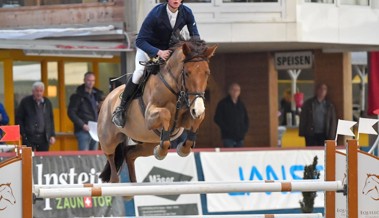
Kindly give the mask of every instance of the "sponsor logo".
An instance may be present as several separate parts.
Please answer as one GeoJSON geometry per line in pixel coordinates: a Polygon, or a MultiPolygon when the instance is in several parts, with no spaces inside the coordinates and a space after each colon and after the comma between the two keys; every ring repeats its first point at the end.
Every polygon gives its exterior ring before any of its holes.
{"type": "MultiPolygon", "coordinates": [[[[37,179],[36,181],[39,186],[43,184],[48,185],[69,184],[79,184],[90,183],[92,184],[101,183],[101,181],[98,176],[99,176],[100,172],[97,172],[94,168],[90,168],[88,172],[79,172],[74,168],[69,168],[66,172],[58,173],[44,173],[44,164],[36,164],[37,172],[37,179]]],[[[111,206],[113,198],[109,196],[105,197],[101,196],[102,197],[83,197],[61,198],[55,198],[55,204],[51,203],[51,199],[44,199],[45,205],[43,209],[44,211],[55,210],[73,209],[82,208],[91,208],[106,207],[111,206]]]]}
{"type": "Polygon", "coordinates": [[[88,209],[102,207],[108,207],[112,205],[112,197],[110,196],[106,196],[102,197],[82,197],[62,198],[55,198],[56,205],[55,208],[56,210],[75,209],[82,209],[80,208],[88,209]]]}
{"type": "MultiPolygon", "coordinates": [[[[304,165],[294,165],[286,166],[282,164],[280,168],[276,168],[269,164],[264,167],[255,166],[254,164],[251,168],[247,168],[243,166],[239,166],[238,169],[239,181],[253,181],[276,180],[302,180],[304,169],[304,165]]],[[[238,196],[245,195],[249,196],[251,192],[233,192],[231,193],[227,193],[231,196],[238,196]]],[[[320,165],[317,165],[316,168],[319,171],[323,171],[324,167],[320,165]]],[[[271,195],[271,192],[266,192],[266,195],[271,195]]],[[[282,194],[286,194],[289,192],[282,192],[282,194]]]]}
{"type": "MultiPolygon", "coordinates": [[[[171,171],[161,168],[157,167],[153,167],[144,179],[143,182],[152,183],[165,183],[178,182],[191,181],[193,177],[191,176],[171,171]]],[[[157,196],[159,197],[175,201],[179,198],[180,195],[167,195],[163,196],[157,196]]]]}
{"type": "Polygon", "coordinates": [[[371,199],[375,201],[379,201],[379,175],[373,174],[367,174],[366,181],[365,179],[365,184],[362,190],[362,194],[369,196],[371,199]]]}
{"type": "Polygon", "coordinates": [[[11,183],[7,183],[5,184],[1,184],[0,187],[0,211],[7,209],[7,208],[9,205],[13,205],[16,203],[16,199],[15,199],[11,185],[11,183]]]}

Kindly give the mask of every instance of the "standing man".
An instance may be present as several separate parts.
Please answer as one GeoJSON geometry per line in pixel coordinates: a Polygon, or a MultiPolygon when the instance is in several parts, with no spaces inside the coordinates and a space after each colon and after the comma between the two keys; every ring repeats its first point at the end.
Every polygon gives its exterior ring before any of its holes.
{"type": "Polygon", "coordinates": [[[52,105],[49,99],[43,96],[45,87],[43,82],[35,82],[32,86],[32,95],[26,97],[22,99],[17,109],[16,114],[16,124],[20,125],[20,129],[22,137],[23,144],[29,146],[27,147],[32,147],[32,150],[37,151],[49,151],[49,146],[55,143],[55,138],[54,119],[52,105]]]}
{"type": "Polygon", "coordinates": [[[137,48],[135,60],[135,70],[131,79],[128,80],[119,105],[113,113],[112,121],[117,127],[122,128],[125,124],[125,112],[128,105],[138,87],[139,81],[143,74],[144,66],[140,65],[140,61],[148,61],[149,57],[152,58],[157,56],[166,61],[170,56],[171,52],[169,48],[170,41],[172,34],[186,26],[191,37],[195,36],[200,38],[192,10],[186,6],[182,5],[182,0],[167,0],[166,3],[159,4],[152,9],[145,19],[142,25],[136,40],[136,46],[137,48]]]}
{"type": "Polygon", "coordinates": [[[248,116],[246,109],[243,103],[239,98],[241,90],[240,86],[236,83],[232,83],[229,88],[229,95],[220,101],[217,106],[215,115],[214,120],[220,128],[224,147],[242,147],[244,144],[244,138],[248,130],[249,125],[248,116]]]}
{"type": "Polygon", "coordinates": [[[324,145],[325,140],[330,140],[334,139],[336,132],[336,128],[337,122],[335,109],[333,105],[327,98],[327,88],[328,90],[327,84],[321,83],[316,86],[316,91],[315,96],[309,99],[303,104],[302,109],[300,116],[299,136],[304,136],[306,141],[306,146],[320,146],[324,145]]]}
{"type": "Polygon", "coordinates": [[[92,139],[89,133],[89,129],[88,122],[90,121],[97,122],[99,107],[103,98],[103,92],[100,90],[94,87],[95,83],[95,76],[93,72],[87,72],[84,76],[84,83],[77,88],[75,94],[71,95],[69,104],[68,109],[68,115],[71,120],[74,124],[74,129],[75,135],[78,141],[79,150],[98,150],[98,143],[92,139]]]}

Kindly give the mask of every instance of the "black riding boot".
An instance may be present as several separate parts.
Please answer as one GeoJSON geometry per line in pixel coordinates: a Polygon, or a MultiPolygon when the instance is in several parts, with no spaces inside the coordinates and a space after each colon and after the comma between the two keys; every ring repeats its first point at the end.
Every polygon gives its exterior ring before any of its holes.
{"type": "Polygon", "coordinates": [[[138,84],[134,84],[132,81],[132,79],[129,79],[123,92],[120,105],[117,107],[113,113],[112,117],[112,121],[117,127],[122,128],[124,127],[125,123],[125,112],[130,101],[133,97],[138,87],[138,84]]]}

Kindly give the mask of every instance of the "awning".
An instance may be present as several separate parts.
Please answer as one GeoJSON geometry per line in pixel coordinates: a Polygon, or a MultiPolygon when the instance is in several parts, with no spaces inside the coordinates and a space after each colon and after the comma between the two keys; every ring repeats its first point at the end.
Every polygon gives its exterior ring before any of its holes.
{"type": "Polygon", "coordinates": [[[16,49],[23,50],[26,55],[51,56],[64,56],[87,57],[97,57],[110,58],[122,52],[126,52],[133,51],[128,35],[123,30],[114,28],[113,26],[104,26],[102,27],[70,28],[31,29],[15,30],[0,30],[0,49],[16,49]],[[113,36],[118,40],[104,41],[93,41],[75,40],[78,39],[83,39],[83,35],[87,39],[103,37],[108,38],[113,36]]]}
{"type": "Polygon", "coordinates": [[[36,29],[22,29],[4,30],[0,30],[0,39],[15,40],[30,40],[48,38],[68,37],[83,36],[87,36],[110,35],[124,35],[124,30],[116,28],[112,25],[108,26],[89,27],[79,28],[58,28],[36,29]]]}

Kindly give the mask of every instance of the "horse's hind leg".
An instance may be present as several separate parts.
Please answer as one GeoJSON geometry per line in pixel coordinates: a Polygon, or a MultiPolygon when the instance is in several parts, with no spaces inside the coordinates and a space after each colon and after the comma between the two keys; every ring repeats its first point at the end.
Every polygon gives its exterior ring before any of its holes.
{"type": "Polygon", "coordinates": [[[106,155],[107,160],[110,166],[111,171],[110,180],[111,183],[118,183],[119,181],[119,175],[118,177],[115,161],[115,154],[110,154],[112,155],[106,155]]]}
{"type": "Polygon", "coordinates": [[[154,144],[142,143],[144,144],[140,144],[133,146],[128,146],[126,149],[126,153],[125,160],[127,164],[129,174],[130,182],[134,182],[133,183],[137,182],[136,178],[135,165],[135,160],[139,157],[145,157],[153,155],[154,149],[155,144],[154,144]]]}

